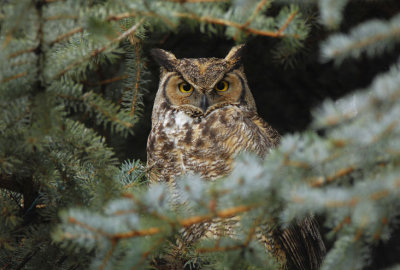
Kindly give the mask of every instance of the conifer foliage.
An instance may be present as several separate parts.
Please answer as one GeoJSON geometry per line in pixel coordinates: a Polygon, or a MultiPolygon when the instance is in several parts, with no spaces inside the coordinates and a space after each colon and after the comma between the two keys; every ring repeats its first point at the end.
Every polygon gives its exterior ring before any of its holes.
{"type": "MultiPolygon", "coordinates": [[[[184,23],[186,29],[197,30],[241,42],[256,36],[275,39],[279,42],[276,53],[280,60],[291,56],[286,53],[301,49],[310,27],[297,6],[265,0],[168,0],[79,1],[75,0],[13,0],[1,2],[0,10],[0,269],[142,269],[156,267],[172,258],[188,269],[278,269],[276,264],[255,237],[260,226],[274,219],[276,226],[285,226],[312,213],[325,219],[324,227],[330,231],[326,239],[333,243],[321,269],[364,269],[372,264],[374,246],[389,241],[398,228],[400,184],[399,176],[400,146],[400,62],[395,63],[388,71],[377,76],[369,86],[337,101],[327,100],[315,111],[312,124],[306,132],[284,136],[280,147],[262,161],[249,153],[238,157],[236,168],[231,175],[212,183],[206,183],[197,176],[186,176],[178,182],[179,201],[173,200],[167,184],[147,184],[144,165],[141,161],[119,161],[103,135],[126,138],[141,118],[147,76],[145,49],[166,34],[179,31],[184,23]],[[171,246],[182,228],[219,218],[230,218],[240,215],[237,236],[201,241],[181,254],[171,254],[171,246]]],[[[362,22],[347,33],[334,33],[321,44],[321,61],[334,61],[338,66],[349,58],[376,57],[393,49],[400,38],[398,14],[387,20],[373,20],[362,22]]],[[[322,24],[331,29],[339,26],[347,1],[320,0],[316,3],[319,7],[322,24]]]]}

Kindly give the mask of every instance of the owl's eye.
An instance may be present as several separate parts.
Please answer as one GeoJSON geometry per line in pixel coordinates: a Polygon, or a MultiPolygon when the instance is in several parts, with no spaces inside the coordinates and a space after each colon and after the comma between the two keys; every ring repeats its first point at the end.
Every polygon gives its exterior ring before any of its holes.
{"type": "Polygon", "coordinates": [[[221,91],[226,91],[228,89],[229,85],[229,83],[227,81],[223,80],[219,82],[215,85],[214,89],[215,87],[215,90],[219,91],[223,92],[221,91]]]}
{"type": "Polygon", "coordinates": [[[183,82],[178,85],[179,90],[183,93],[189,93],[193,91],[193,86],[185,82],[183,82]]]}

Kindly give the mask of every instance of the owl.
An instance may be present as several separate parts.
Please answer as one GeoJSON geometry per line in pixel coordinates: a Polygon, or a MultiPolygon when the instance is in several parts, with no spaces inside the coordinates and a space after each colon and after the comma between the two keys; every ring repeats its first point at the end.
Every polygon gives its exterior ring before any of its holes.
{"type": "MultiPolygon", "coordinates": [[[[147,157],[148,175],[151,182],[167,182],[173,187],[178,176],[188,174],[200,174],[203,179],[211,181],[229,174],[233,169],[235,157],[240,153],[245,151],[254,153],[261,157],[265,157],[271,150],[279,144],[280,134],[258,115],[254,99],[247,82],[242,62],[244,46],[240,45],[231,49],[225,58],[188,58],[178,59],[172,53],[159,49],[152,49],[152,56],[161,67],[159,88],[155,98],[152,114],[152,126],[147,145],[147,157]]],[[[277,256],[284,268],[289,267],[296,269],[317,269],[324,254],[324,247],[314,219],[310,217],[286,230],[269,232],[263,238],[270,252],[277,256]]]]}

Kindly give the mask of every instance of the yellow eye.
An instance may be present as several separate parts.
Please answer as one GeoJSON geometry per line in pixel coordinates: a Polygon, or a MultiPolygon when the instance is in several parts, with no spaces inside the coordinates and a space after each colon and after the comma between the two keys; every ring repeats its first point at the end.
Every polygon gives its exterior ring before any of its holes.
{"type": "Polygon", "coordinates": [[[178,85],[179,90],[183,93],[189,93],[193,91],[193,86],[185,82],[183,82],[178,85]]]}
{"type": "Polygon", "coordinates": [[[224,91],[228,90],[229,86],[229,83],[227,81],[223,80],[219,82],[215,85],[214,89],[215,87],[215,90],[220,91],[224,91]]]}

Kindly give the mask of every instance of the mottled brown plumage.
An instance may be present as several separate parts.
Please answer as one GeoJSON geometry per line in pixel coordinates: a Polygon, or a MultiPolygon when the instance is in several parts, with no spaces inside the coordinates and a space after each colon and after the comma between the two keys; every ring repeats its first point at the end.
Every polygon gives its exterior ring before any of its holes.
{"type": "MultiPolygon", "coordinates": [[[[176,177],[186,174],[199,174],[206,180],[213,180],[231,173],[235,157],[242,151],[252,152],[262,157],[266,156],[270,150],[278,145],[280,136],[271,126],[258,116],[254,100],[247,83],[241,62],[243,46],[233,47],[224,59],[212,58],[178,59],[171,53],[157,49],[152,52],[155,59],[162,67],[160,83],[154,104],[152,118],[152,128],[147,144],[149,177],[152,182],[165,181],[174,186],[176,177]]],[[[324,247],[315,223],[314,219],[308,218],[301,224],[293,224],[290,229],[283,231],[277,229],[273,231],[266,229],[260,238],[265,243],[268,250],[274,254],[284,267],[291,266],[295,269],[317,269],[324,253],[324,247]]],[[[186,232],[183,243],[189,239],[193,241],[205,234],[209,224],[203,224],[186,232]]]]}

